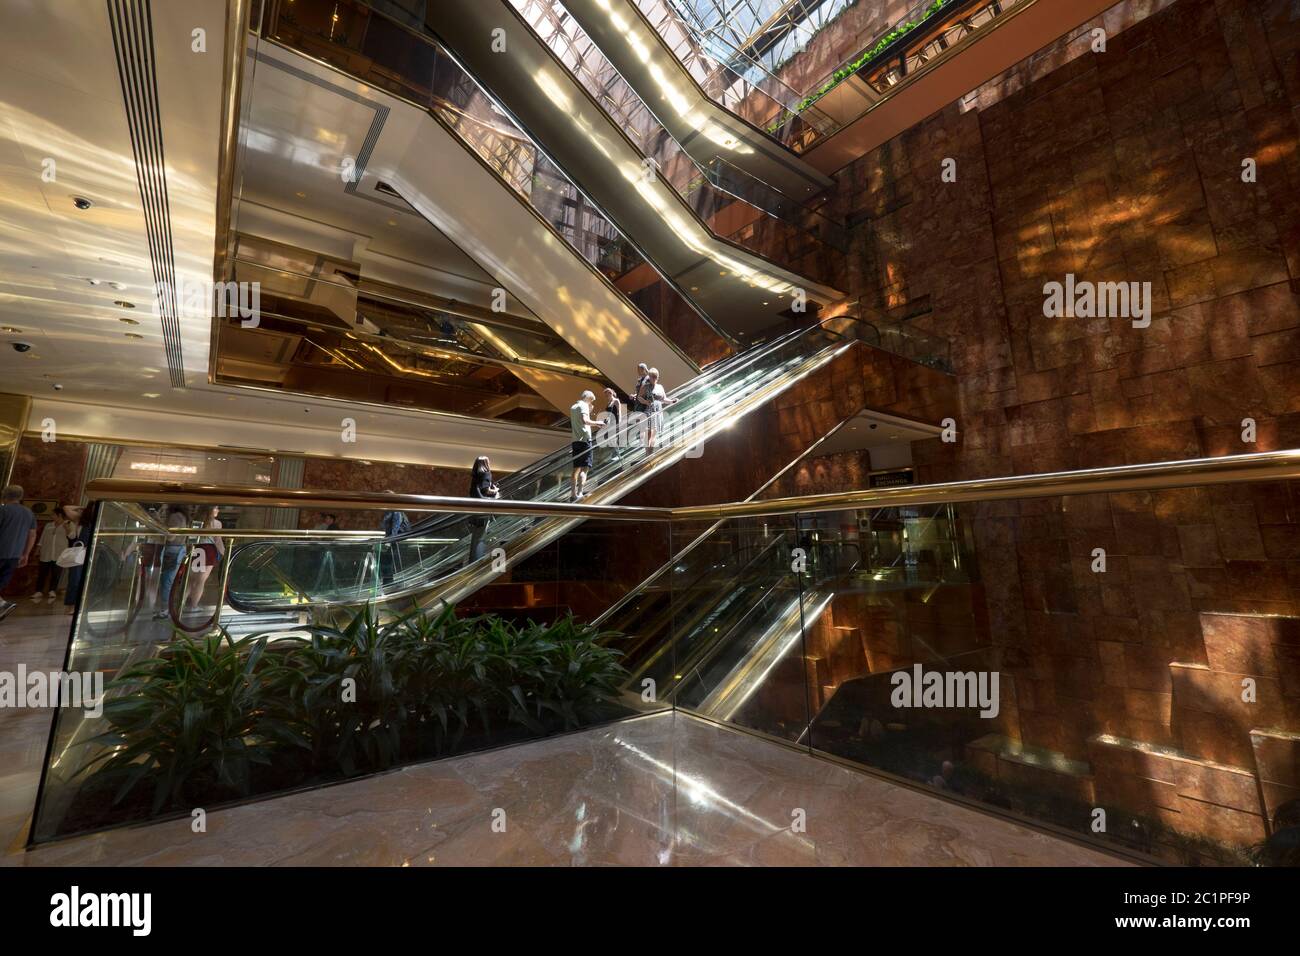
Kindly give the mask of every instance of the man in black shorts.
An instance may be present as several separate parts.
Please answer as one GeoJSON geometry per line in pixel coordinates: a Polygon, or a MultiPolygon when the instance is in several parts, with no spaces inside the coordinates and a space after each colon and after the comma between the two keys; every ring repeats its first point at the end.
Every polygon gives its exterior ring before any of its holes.
{"type": "Polygon", "coordinates": [[[591,418],[592,406],[596,396],[589,390],[584,390],[578,400],[570,408],[571,428],[571,445],[573,456],[573,466],[571,492],[571,501],[576,502],[584,496],[587,474],[593,463],[593,429],[599,429],[603,423],[591,418]]]}

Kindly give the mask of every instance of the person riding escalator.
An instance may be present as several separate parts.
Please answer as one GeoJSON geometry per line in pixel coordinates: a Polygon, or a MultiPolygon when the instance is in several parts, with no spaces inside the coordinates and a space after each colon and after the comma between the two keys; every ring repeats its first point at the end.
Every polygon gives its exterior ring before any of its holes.
{"type": "MultiPolygon", "coordinates": [[[[494,482],[488,455],[482,455],[475,460],[471,476],[469,497],[479,499],[500,499],[500,487],[494,482]]],[[[486,555],[487,549],[486,533],[491,521],[489,515],[470,515],[469,520],[471,539],[468,562],[472,564],[486,555]]]]}

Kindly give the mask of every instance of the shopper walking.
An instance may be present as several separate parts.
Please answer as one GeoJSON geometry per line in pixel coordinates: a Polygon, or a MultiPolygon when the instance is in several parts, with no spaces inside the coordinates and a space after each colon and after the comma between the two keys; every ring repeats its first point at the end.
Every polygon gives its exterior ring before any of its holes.
{"type": "Polygon", "coordinates": [[[89,562],[93,543],[93,538],[100,502],[96,501],[84,507],[76,506],[64,506],[76,533],[69,532],[70,546],[80,545],[83,550],[83,563],[70,566],[64,601],[66,614],[73,614],[79,601],[86,577],[86,566],[89,562]]]}
{"type": "MultiPolygon", "coordinates": [[[[9,485],[3,490],[0,508],[0,594],[9,583],[15,571],[25,566],[36,542],[37,519],[32,511],[22,504],[24,489],[18,485],[9,485]]],[[[16,605],[0,596],[0,620],[4,619],[16,605]]]]}
{"type": "Polygon", "coordinates": [[[186,550],[184,537],[179,532],[189,526],[189,518],[188,513],[183,506],[174,504],[169,506],[164,523],[171,533],[168,537],[162,550],[161,567],[154,616],[155,621],[169,617],[171,592],[186,550]]]}

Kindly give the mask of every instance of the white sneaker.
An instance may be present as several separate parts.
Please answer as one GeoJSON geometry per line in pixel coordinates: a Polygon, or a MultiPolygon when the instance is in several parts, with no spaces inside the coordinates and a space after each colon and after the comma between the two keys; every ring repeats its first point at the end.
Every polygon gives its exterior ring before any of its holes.
{"type": "Polygon", "coordinates": [[[54,603],[57,596],[55,590],[50,590],[47,594],[50,603],[54,603]]]}
{"type": "Polygon", "coordinates": [[[32,600],[34,604],[40,604],[44,600],[44,596],[41,592],[37,592],[37,593],[33,595],[32,600]]]}

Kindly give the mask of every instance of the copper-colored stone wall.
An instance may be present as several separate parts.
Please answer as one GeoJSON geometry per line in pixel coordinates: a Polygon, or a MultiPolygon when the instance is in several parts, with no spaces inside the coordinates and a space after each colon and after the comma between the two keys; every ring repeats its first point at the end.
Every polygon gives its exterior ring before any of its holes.
{"type": "MultiPolygon", "coordinates": [[[[848,7],[823,28],[807,46],[782,66],[777,75],[790,89],[801,95],[811,93],[818,83],[851,57],[859,53],[871,42],[885,33],[916,5],[917,0],[873,0],[873,2],[858,2],[848,7]]],[[[765,120],[769,118],[761,109],[765,102],[756,98],[752,118],[765,120]]]]}
{"type": "Polygon", "coordinates": [[[81,487],[85,468],[88,444],[80,441],[60,439],[54,442],[44,443],[37,435],[25,434],[19,442],[12,481],[23,487],[27,499],[49,499],[76,504],[81,487]]]}
{"type": "MultiPolygon", "coordinates": [[[[401,494],[421,494],[451,496],[467,496],[472,460],[462,469],[376,461],[368,464],[349,459],[307,458],[304,464],[302,486],[307,489],[344,489],[375,492],[391,491],[401,494]]],[[[345,530],[361,530],[379,527],[382,512],[338,512],[339,527],[345,530]]],[[[303,511],[300,515],[300,527],[309,528],[315,523],[315,512],[303,511]]],[[[506,473],[493,475],[499,481],[506,473]]],[[[410,515],[411,520],[417,520],[417,515],[410,515]]]]}
{"type": "MultiPolygon", "coordinates": [[[[710,328],[696,311],[648,265],[642,265],[616,282],[636,307],[663,331],[664,335],[699,366],[704,367],[729,355],[732,350],[725,340],[710,328]]],[[[635,367],[640,358],[629,355],[629,373],[634,374],[635,367]]],[[[635,382],[630,378],[617,384],[627,390],[635,382]]]]}
{"type": "Polygon", "coordinates": [[[679,506],[743,500],[839,423],[867,407],[936,423],[955,403],[955,380],[950,376],[861,344],[856,345],[770,402],[745,416],[733,427],[705,444],[701,456],[683,461],[630,494],[623,503],[650,506],[679,506]]]}
{"type": "MultiPolygon", "coordinates": [[[[1109,39],[1105,54],[1085,53],[1032,80],[1023,68],[988,85],[996,95],[975,95],[934,115],[840,172],[836,208],[859,226],[850,285],[868,304],[951,339],[958,378],[958,442],[917,442],[913,459],[924,482],[1249,452],[1300,446],[1300,90],[1300,24],[1281,0],[1180,0],[1109,39]],[[1044,286],[1070,273],[1082,280],[1151,282],[1154,314],[1149,329],[1134,328],[1129,319],[1044,318],[1044,286]],[[957,182],[940,182],[941,161],[957,161],[957,182]],[[1246,417],[1259,423],[1256,443],[1240,438],[1246,417]],[[1257,162],[1258,182],[1242,182],[1242,162],[1257,162]]],[[[1296,745],[1284,733],[1300,731],[1300,656],[1294,627],[1258,623],[1300,616],[1300,482],[1041,500],[971,507],[991,631],[1014,685],[1023,742],[1092,763],[1098,774],[1096,798],[1210,838],[1240,843],[1263,837],[1267,810],[1257,797],[1223,796],[1213,782],[1225,773],[1275,781],[1272,799],[1296,795],[1296,745]],[[1239,703],[1242,678],[1256,681],[1257,704],[1239,703]],[[1090,555],[1105,547],[1107,571],[1094,574],[1090,555]],[[1182,758],[1153,757],[1143,746],[1172,747],[1182,758]],[[1268,770],[1255,758],[1261,747],[1275,755],[1268,770]],[[1285,736],[1265,739],[1251,732],[1272,727],[1285,736]]]]}
{"type": "MultiPolygon", "coordinates": [[[[47,443],[28,433],[19,442],[11,481],[23,487],[27,503],[40,499],[77,503],[85,468],[87,444],[79,441],[62,439],[47,443]]],[[[30,594],[36,583],[38,557],[34,551],[29,566],[16,571],[6,589],[7,597],[30,594]]],[[[45,524],[42,520],[38,527],[38,541],[45,524]]]]}
{"type": "Polygon", "coordinates": [[[760,498],[782,498],[867,488],[871,466],[869,450],[862,449],[812,457],[801,462],[778,479],[761,494],[760,498]]]}

